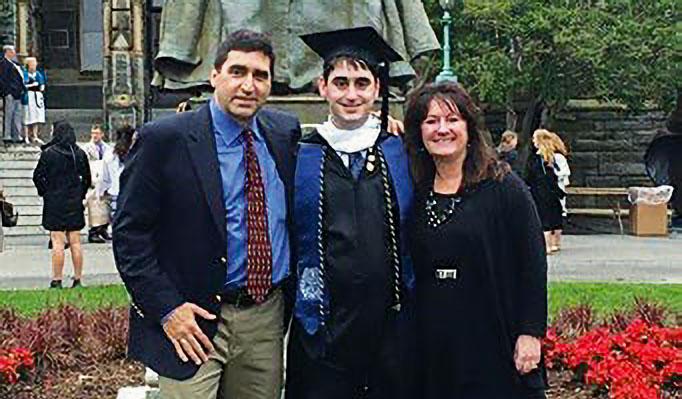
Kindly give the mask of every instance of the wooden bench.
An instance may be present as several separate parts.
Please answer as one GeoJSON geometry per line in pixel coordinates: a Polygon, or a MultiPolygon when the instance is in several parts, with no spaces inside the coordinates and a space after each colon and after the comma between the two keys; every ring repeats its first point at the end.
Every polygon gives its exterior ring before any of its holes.
{"type": "MultiPolygon", "coordinates": [[[[619,197],[614,199],[613,205],[610,209],[606,208],[571,208],[567,209],[569,215],[599,217],[612,217],[618,222],[621,234],[624,234],[624,229],[622,221],[623,217],[629,217],[630,212],[629,207],[629,203],[626,198],[622,199],[626,201],[628,207],[624,209],[621,205],[621,197],[628,197],[628,189],[619,187],[567,187],[567,195],[586,196],[611,197],[619,197]]],[[[668,217],[672,216],[672,210],[668,210],[668,217]]]]}
{"type": "MultiPolygon", "coordinates": [[[[620,198],[615,198],[611,208],[571,208],[567,209],[568,215],[602,217],[613,217],[618,223],[621,234],[624,234],[624,230],[622,218],[629,216],[629,209],[622,209],[620,198]]],[[[620,187],[567,187],[566,191],[568,196],[586,196],[609,197],[623,197],[628,195],[628,189],[620,187]]]]}
{"type": "Polygon", "coordinates": [[[566,190],[567,194],[572,195],[600,196],[617,196],[624,195],[624,196],[628,194],[628,189],[619,187],[606,187],[602,188],[598,187],[572,187],[568,186],[566,190]]]}

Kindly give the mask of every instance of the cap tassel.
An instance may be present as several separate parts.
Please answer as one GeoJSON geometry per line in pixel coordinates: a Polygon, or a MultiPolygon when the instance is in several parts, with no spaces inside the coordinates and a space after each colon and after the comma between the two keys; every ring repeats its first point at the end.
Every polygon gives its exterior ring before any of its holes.
{"type": "Polygon", "coordinates": [[[380,119],[381,123],[381,131],[387,131],[388,127],[389,103],[389,89],[390,67],[390,63],[384,62],[379,65],[380,90],[380,94],[382,99],[380,119]]]}

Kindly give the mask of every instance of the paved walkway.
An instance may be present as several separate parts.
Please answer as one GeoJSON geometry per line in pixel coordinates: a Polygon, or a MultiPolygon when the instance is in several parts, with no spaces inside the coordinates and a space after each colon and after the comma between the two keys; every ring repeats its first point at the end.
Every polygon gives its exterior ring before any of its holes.
{"type": "Polygon", "coordinates": [[[549,257],[549,281],[595,281],[669,283],[682,284],[682,235],[677,234],[667,238],[655,238],[612,235],[580,235],[564,237],[561,251],[549,257]]]}
{"type": "MultiPolygon", "coordinates": [[[[644,238],[614,235],[565,236],[562,251],[549,257],[549,281],[593,281],[671,283],[682,284],[682,235],[677,234],[669,238],[644,238]]],[[[50,271],[50,254],[46,247],[28,246],[17,246],[0,253],[0,289],[29,288],[42,288],[48,286],[50,271]]],[[[85,270],[84,284],[91,285],[119,283],[120,281],[116,271],[110,244],[84,244],[85,270]]],[[[67,255],[65,273],[69,277],[72,272],[69,255],[67,255]]]]}
{"type": "MultiPolygon", "coordinates": [[[[51,271],[51,261],[50,252],[47,248],[47,238],[44,246],[23,245],[6,248],[4,252],[0,252],[0,289],[48,288],[51,271]]],[[[116,269],[110,244],[83,244],[84,260],[84,276],[83,281],[85,285],[95,285],[119,283],[121,282],[116,269]]],[[[67,249],[64,273],[65,277],[64,281],[65,287],[70,285],[70,279],[73,274],[70,254],[67,249]]]]}

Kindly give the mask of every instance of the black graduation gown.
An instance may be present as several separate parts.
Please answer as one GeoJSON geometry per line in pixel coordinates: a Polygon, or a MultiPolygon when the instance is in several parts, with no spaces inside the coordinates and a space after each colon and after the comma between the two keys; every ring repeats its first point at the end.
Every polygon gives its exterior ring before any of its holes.
{"type": "MultiPolygon", "coordinates": [[[[324,349],[320,350],[319,335],[309,337],[294,318],[290,339],[287,372],[287,398],[293,399],[334,398],[351,399],[358,396],[365,385],[369,385],[372,398],[399,398],[410,389],[408,382],[413,380],[408,370],[412,362],[408,357],[412,328],[408,317],[413,308],[404,305],[400,314],[390,309],[392,302],[392,282],[387,239],[382,175],[376,167],[371,173],[365,166],[357,182],[335,151],[329,148],[326,152],[324,190],[325,215],[323,233],[326,251],[325,257],[327,278],[325,282],[330,294],[330,310],[325,327],[321,328],[325,337],[324,349]]],[[[303,141],[322,144],[327,144],[318,133],[303,141]]],[[[394,214],[398,214],[397,201],[393,192],[394,214]]],[[[388,136],[383,134],[378,141],[388,136]]]]}
{"type": "Polygon", "coordinates": [[[545,164],[541,156],[536,154],[530,156],[526,176],[526,180],[536,205],[544,231],[549,231],[562,229],[563,224],[562,209],[559,185],[553,167],[545,164]]]}

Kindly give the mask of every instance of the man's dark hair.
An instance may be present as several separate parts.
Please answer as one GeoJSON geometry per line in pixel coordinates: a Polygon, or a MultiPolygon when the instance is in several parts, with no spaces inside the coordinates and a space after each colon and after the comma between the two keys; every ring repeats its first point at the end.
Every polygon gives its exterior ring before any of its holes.
{"type": "Polygon", "coordinates": [[[323,66],[323,78],[326,83],[331,73],[339,63],[346,61],[354,67],[359,69],[368,70],[371,72],[375,79],[375,80],[379,80],[379,70],[377,66],[370,63],[361,58],[355,57],[348,55],[339,55],[327,60],[325,60],[323,66]]]}
{"type": "Polygon", "coordinates": [[[257,52],[261,52],[267,56],[270,60],[270,70],[271,78],[274,78],[275,55],[271,41],[267,35],[246,29],[240,29],[230,34],[225,41],[223,41],[217,49],[214,61],[214,68],[219,71],[222,67],[227,58],[230,51],[257,52]]]}

